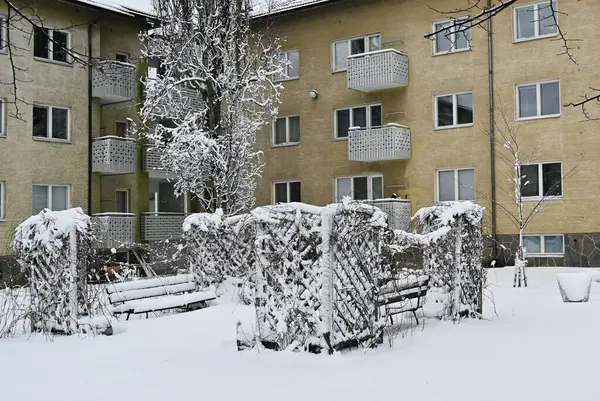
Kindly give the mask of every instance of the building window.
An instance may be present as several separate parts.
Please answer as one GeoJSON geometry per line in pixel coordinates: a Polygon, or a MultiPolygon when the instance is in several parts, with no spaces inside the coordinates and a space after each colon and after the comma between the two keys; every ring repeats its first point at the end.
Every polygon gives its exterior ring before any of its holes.
{"type": "Polygon", "coordinates": [[[115,135],[119,137],[125,138],[129,137],[129,123],[125,121],[116,121],[115,126],[116,130],[115,131],[115,135]]]}
{"type": "Polygon", "coordinates": [[[297,202],[301,202],[301,182],[297,181],[295,182],[284,182],[274,183],[274,204],[282,203],[297,202]]]}
{"type": "Polygon", "coordinates": [[[0,53],[3,53],[8,52],[8,44],[7,33],[8,35],[7,29],[8,29],[7,25],[7,20],[6,16],[2,15],[0,15],[0,53]]]}
{"type": "Polygon", "coordinates": [[[129,190],[127,189],[117,189],[115,192],[115,212],[120,213],[130,213],[129,190]]]}
{"type": "Polygon", "coordinates": [[[553,117],[560,116],[560,88],[559,81],[544,82],[531,84],[517,85],[517,97],[518,119],[532,119],[546,117],[553,117]]]}
{"type": "Polygon", "coordinates": [[[44,59],[60,62],[69,62],[70,60],[69,52],[71,44],[70,33],[66,31],[57,30],[53,30],[46,28],[34,27],[34,57],[44,59]]]}
{"type": "Polygon", "coordinates": [[[273,129],[273,145],[283,145],[296,144],[300,142],[300,116],[288,116],[286,117],[281,117],[276,119],[273,129]]]}
{"type": "Polygon", "coordinates": [[[517,7],[514,8],[514,33],[515,41],[538,39],[557,35],[558,29],[556,24],[557,12],[557,6],[556,1],[547,1],[534,4],[517,7]]]}
{"type": "Polygon", "coordinates": [[[471,35],[470,28],[467,24],[463,25],[456,25],[461,23],[459,19],[451,20],[433,23],[433,32],[436,32],[433,43],[433,49],[434,55],[463,51],[471,49],[471,35]]]}
{"type": "Polygon", "coordinates": [[[116,53],[115,60],[121,62],[125,63],[129,63],[129,54],[125,53],[116,53]]]}
{"type": "Polygon", "coordinates": [[[438,170],[437,173],[437,200],[441,202],[452,201],[470,201],[475,200],[474,179],[474,169],[470,168],[462,168],[460,169],[438,170]]]}
{"type": "Polygon", "coordinates": [[[553,255],[560,256],[564,255],[564,235],[556,235],[527,235],[523,236],[523,244],[526,250],[526,256],[549,256],[553,255]]]}
{"type": "Polygon", "coordinates": [[[37,214],[46,208],[55,211],[65,210],[69,208],[69,186],[65,185],[33,185],[32,196],[32,210],[33,214],[37,214]]]}
{"type": "Polygon", "coordinates": [[[333,72],[345,71],[347,68],[347,60],[350,55],[356,55],[381,50],[381,41],[379,34],[367,36],[334,42],[333,47],[333,72]]]}
{"type": "Polygon", "coordinates": [[[44,138],[62,140],[69,140],[69,109],[65,108],[37,105],[33,105],[33,137],[38,138],[44,138]]]}
{"type": "Polygon", "coordinates": [[[280,56],[282,60],[283,66],[283,70],[282,74],[274,79],[277,81],[290,80],[299,78],[299,50],[291,50],[284,52],[282,52],[280,56]]]}
{"type": "Polygon", "coordinates": [[[6,103],[4,99],[0,98],[0,137],[6,136],[6,117],[5,119],[6,113],[6,103]]]}
{"type": "Polygon", "coordinates": [[[6,218],[6,211],[5,200],[6,196],[5,191],[5,184],[4,182],[0,182],[0,221],[5,220],[6,218]]]}
{"type": "Polygon", "coordinates": [[[441,95],[435,97],[435,128],[451,128],[465,126],[469,126],[473,124],[473,101],[471,92],[466,92],[464,93],[441,95]]]}
{"type": "Polygon", "coordinates": [[[347,138],[350,128],[373,128],[382,126],[382,107],[379,103],[375,105],[371,105],[352,107],[354,108],[340,109],[335,111],[335,137],[342,139],[347,138]]]}
{"type": "Polygon", "coordinates": [[[337,202],[341,201],[345,196],[349,196],[352,200],[366,200],[383,199],[383,176],[379,175],[366,175],[362,176],[341,177],[336,178],[335,187],[335,198],[337,202]]]}
{"type": "Polygon", "coordinates": [[[551,163],[542,163],[521,165],[521,196],[524,198],[562,197],[562,162],[553,162],[551,163]]]}

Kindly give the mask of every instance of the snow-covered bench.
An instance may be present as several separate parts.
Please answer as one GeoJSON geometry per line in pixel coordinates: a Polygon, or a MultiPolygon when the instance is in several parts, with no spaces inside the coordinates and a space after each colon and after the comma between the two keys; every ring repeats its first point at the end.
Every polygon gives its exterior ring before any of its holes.
{"type": "Polygon", "coordinates": [[[215,291],[198,292],[196,280],[192,274],[184,274],[182,275],[162,277],[112,284],[107,287],[108,298],[114,315],[127,314],[127,321],[132,314],[140,314],[145,313],[147,319],[149,313],[174,309],[182,309],[186,311],[194,310],[207,306],[207,302],[216,298],[215,291]]]}
{"type": "Polygon", "coordinates": [[[379,289],[378,303],[379,307],[385,307],[386,315],[390,317],[392,323],[392,316],[401,313],[410,312],[414,315],[417,325],[419,322],[416,311],[423,307],[425,297],[429,287],[429,275],[413,276],[415,275],[404,278],[393,278],[388,281],[379,289]]]}

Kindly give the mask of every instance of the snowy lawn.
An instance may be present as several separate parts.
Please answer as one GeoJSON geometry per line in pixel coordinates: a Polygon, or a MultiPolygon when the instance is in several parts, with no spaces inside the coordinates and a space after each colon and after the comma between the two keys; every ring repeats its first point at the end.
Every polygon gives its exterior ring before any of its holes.
{"type": "Polygon", "coordinates": [[[556,281],[556,273],[577,271],[579,269],[529,268],[530,288],[512,289],[512,269],[489,270],[489,277],[498,316],[489,302],[485,307],[490,321],[469,321],[456,325],[431,319],[404,338],[397,338],[391,350],[387,341],[376,350],[346,352],[332,356],[236,350],[235,323],[237,319],[252,320],[253,308],[227,303],[227,297],[209,308],[193,312],[152,319],[117,323],[113,337],[61,337],[51,342],[40,336],[0,340],[0,399],[14,401],[76,401],[139,400],[148,401],[187,400],[309,401],[330,400],[359,401],[412,399],[417,400],[497,401],[516,400],[598,400],[597,371],[600,358],[600,284],[592,283],[590,303],[584,304],[563,304],[556,281]]]}

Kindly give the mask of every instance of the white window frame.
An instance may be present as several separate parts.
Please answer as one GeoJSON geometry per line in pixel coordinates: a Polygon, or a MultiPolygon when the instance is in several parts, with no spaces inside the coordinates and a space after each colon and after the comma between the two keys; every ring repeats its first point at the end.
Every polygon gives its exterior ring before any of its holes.
{"type": "Polygon", "coordinates": [[[121,192],[125,192],[126,194],[126,209],[127,209],[124,213],[129,213],[131,212],[130,203],[130,190],[125,188],[119,188],[115,189],[115,203],[114,201],[115,212],[117,209],[117,193],[121,192]]]}
{"type": "MultiPolygon", "coordinates": [[[[521,166],[534,165],[538,165],[538,180],[539,186],[538,191],[538,195],[534,196],[521,196],[522,201],[538,201],[544,197],[543,192],[543,175],[542,166],[545,164],[555,164],[559,163],[561,167],[561,195],[557,196],[548,196],[543,199],[548,200],[559,200],[563,199],[564,191],[564,167],[562,161],[543,161],[545,162],[540,162],[522,163],[521,166]]],[[[521,174],[520,170],[518,174],[521,174]]]]}
{"type": "Polygon", "coordinates": [[[548,80],[536,82],[517,84],[515,88],[515,113],[516,121],[523,121],[539,119],[552,118],[556,118],[561,116],[562,108],[562,104],[561,100],[562,96],[561,84],[559,79],[555,79],[551,80],[548,80]],[[559,113],[546,115],[541,115],[542,102],[541,95],[541,84],[554,83],[556,82],[558,83],[559,95],[559,113]],[[537,115],[529,117],[520,117],[520,95],[519,88],[525,86],[531,86],[536,85],[536,107],[537,115]]]}
{"type": "Polygon", "coordinates": [[[435,169],[435,183],[436,187],[435,194],[436,202],[440,202],[440,185],[439,172],[446,172],[450,171],[454,172],[455,180],[454,184],[455,202],[466,201],[471,201],[473,202],[477,199],[463,200],[459,199],[459,189],[460,189],[458,173],[460,171],[469,170],[473,170],[473,182],[474,184],[473,191],[476,199],[477,194],[475,188],[475,182],[476,178],[475,173],[475,167],[463,167],[459,168],[451,168],[435,169]]]}
{"type": "MultiPolygon", "coordinates": [[[[272,127],[272,147],[281,147],[298,145],[301,142],[290,142],[289,138],[290,132],[290,126],[289,119],[295,117],[299,117],[300,129],[301,127],[300,114],[290,115],[277,117],[273,122],[272,127]],[[284,117],[286,120],[286,141],[280,144],[276,144],[276,123],[278,119],[283,119],[284,117]]],[[[300,134],[301,136],[301,131],[300,134]]]]}
{"type": "MultiPolygon", "coordinates": [[[[539,6],[545,4],[549,4],[552,0],[548,1],[540,1],[532,3],[516,6],[513,7],[513,41],[515,43],[528,41],[541,39],[558,36],[558,30],[554,33],[550,34],[540,35],[539,30],[540,19],[539,18],[539,6]],[[518,28],[518,21],[517,14],[519,9],[527,8],[533,6],[534,8],[533,14],[534,30],[534,36],[526,38],[517,38],[518,28]]],[[[556,10],[556,21],[558,24],[558,0],[554,0],[556,3],[555,12],[556,10]]]]}
{"type": "Polygon", "coordinates": [[[382,103],[373,103],[371,104],[366,104],[347,107],[339,108],[334,110],[334,140],[347,140],[349,136],[343,137],[338,137],[337,134],[338,121],[337,120],[337,112],[344,110],[350,110],[350,122],[349,126],[351,129],[354,125],[352,125],[354,109],[366,107],[367,111],[367,127],[362,127],[360,128],[370,129],[375,128],[371,126],[371,108],[377,106],[381,107],[382,128],[383,124],[383,118],[384,116],[382,103]]]}
{"type": "Polygon", "coordinates": [[[6,189],[5,182],[0,181],[0,222],[6,221],[6,189]]]}
{"type": "Polygon", "coordinates": [[[6,99],[0,97],[0,138],[8,136],[7,135],[6,131],[7,129],[6,106],[6,99]]]}
{"type": "Polygon", "coordinates": [[[71,142],[71,113],[70,108],[66,107],[59,106],[55,106],[39,103],[34,103],[32,107],[32,124],[31,133],[34,140],[46,141],[65,142],[71,142]],[[52,114],[54,108],[58,109],[67,110],[67,139],[57,138],[53,138],[52,125],[52,114]],[[33,107],[43,107],[48,108],[47,135],[46,137],[39,137],[33,135],[33,107]]]}
{"type": "Polygon", "coordinates": [[[299,79],[300,67],[300,62],[299,49],[295,48],[284,51],[281,52],[281,56],[284,56],[285,58],[286,63],[284,64],[283,69],[283,74],[287,77],[275,78],[274,81],[277,82],[281,82],[295,80],[299,79]],[[289,62],[289,53],[291,53],[294,52],[298,53],[298,68],[297,75],[293,76],[289,76],[289,66],[290,66],[287,62],[288,60],[289,62]]]}
{"type": "Polygon", "coordinates": [[[473,91],[465,91],[463,92],[451,93],[439,95],[434,95],[434,129],[437,130],[449,129],[466,127],[470,127],[474,126],[475,110],[473,96],[473,91]],[[452,96],[453,108],[453,125],[445,126],[438,126],[438,98],[452,96]],[[469,123],[462,124],[458,124],[458,104],[457,99],[458,95],[463,95],[465,94],[471,94],[472,99],[473,117],[473,122],[469,123]]]}
{"type": "MultiPolygon", "coordinates": [[[[54,41],[47,38],[46,39],[48,42],[48,58],[40,57],[34,55],[34,59],[37,60],[46,61],[54,63],[70,65],[72,62],[72,58],[71,53],[67,52],[67,61],[54,60],[54,41]]],[[[48,29],[48,36],[53,38],[53,32],[61,32],[67,34],[67,49],[72,50],[72,35],[69,30],[61,29],[53,29],[42,27],[48,29]]]]}
{"type": "Polygon", "coordinates": [[[8,29],[7,16],[3,14],[0,14],[0,54],[7,54],[8,52],[8,46],[7,39],[8,29]]]}
{"type": "MultiPolygon", "coordinates": [[[[71,208],[71,196],[70,185],[58,184],[33,184],[32,187],[32,192],[34,186],[45,186],[47,190],[48,199],[48,203],[45,207],[53,211],[52,204],[52,189],[55,187],[66,187],[67,189],[67,206],[66,210],[71,208]]],[[[33,198],[32,200],[31,209],[33,213],[33,198]]]]}
{"type": "Polygon", "coordinates": [[[351,193],[354,194],[354,178],[360,178],[367,177],[367,194],[368,200],[373,200],[373,187],[372,182],[373,178],[381,178],[382,184],[382,196],[385,196],[384,192],[385,192],[384,176],[380,173],[376,174],[364,174],[334,177],[334,202],[341,202],[338,192],[338,180],[343,179],[350,179],[351,185],[351,193]]]}
{"type": "Polygon", "coordinates": [[[564,234],[524,234],[523,237],[540,237],[540,247],[541,253],[534,253],[526,252],[526,257],[532,257],[536,258],[543,257],[564,257],[565,251],[565,241],[564,234]],[[545,248],[545,236],[553,236],[562,237],[562,253],[546,253],[545,248]]]}
{"type": "MultiPolygon", "coordinates": [[[[450,38],[451,45],[450,50],[437,52],[437,40],[436,35],[433,36],[432,45],[433,45],[432,54],[434,56],[463,52],[472,50],[472,38],[469,40],[467,40],[467,48],[456,48],[457,39],[456,41],[457,28],[456,26],[452,26],[446,29],[450,30],[450,38]]],[[[453,20],[448,20],[436,21],[432,22],[432,32],[437,32],[436,25],[448,23],[452,23],[455,21],[459,21],[463,19],[467,19],[467,17],[460,17],[453,20]]],[[[470,27],[468,28],[469,36],[471,36],[470,27]]]]}
{"type": "Polygon", "coordinates": [[[347,54],[350,56],[351,54],[351,41],[359,39],[364,39],[366,44],[365,49],[365,53],[360,53],[363,54],[368,53],[372,51],[370,48],[370,43],[369,39],[373,37],[379,37],[380,49],[382,48],[381,35],[380,33],[374,33],[372,34],[364,35],[336,41],[332,42],[331,47],[332,56],[331,60],[332,70],[334,73],[347,71],[347,68],[340,69],[336,69],[335,60],[336,62],[335,51],[336,44],[346,42],[348,50],[347,54]]]}
{"type": "Polygon", "coordinates": [[[276,191],[275,189],[277,184],[286,184],[286,199],[289,201],[285,203],[289,203],[291,191],[290,188],[290,184],[295,183],[300,183],[301,187],[300,188],[301,190],[300,197],[302,201],[302,182],[299,180],[291,180],[289,181],[277,181],[272,183],[272,204],[276,205],[276,191]]]}

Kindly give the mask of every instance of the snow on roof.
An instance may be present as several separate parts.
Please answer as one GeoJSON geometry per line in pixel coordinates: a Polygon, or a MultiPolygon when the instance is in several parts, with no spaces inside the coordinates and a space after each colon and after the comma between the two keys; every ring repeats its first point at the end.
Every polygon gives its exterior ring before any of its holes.
{"type": "Polygon", "coordinates": [[[73,0],[76,2],[94,7],[95,7],[133,17],[136,16],[151,16],[154,14],[152,0],[73,0]]]}
{"type": "Polygon", "coordinates": [[[322,3],[326,3],[333,0],[252,0],[253,9],[252,13],[254,17],[258,17],[289,11],[322,3]]]}

